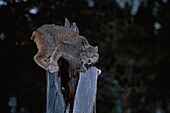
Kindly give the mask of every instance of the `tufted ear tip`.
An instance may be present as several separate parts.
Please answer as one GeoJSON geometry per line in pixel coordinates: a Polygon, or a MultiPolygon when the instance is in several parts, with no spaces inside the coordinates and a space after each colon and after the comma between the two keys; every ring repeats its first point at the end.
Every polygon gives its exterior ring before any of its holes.
{"type": "Polygon", "coordinates": [[[70,28],[70,24],[69,20],[65,17],[65,20],[64,27],[69,28],[70,28]]]}
{"type": "Polygon", "coordinates": [[[73,22],[71,26],[71,29],[74,30],[75,33],[79,35],[79,30],[75,22],[73,22]]]}

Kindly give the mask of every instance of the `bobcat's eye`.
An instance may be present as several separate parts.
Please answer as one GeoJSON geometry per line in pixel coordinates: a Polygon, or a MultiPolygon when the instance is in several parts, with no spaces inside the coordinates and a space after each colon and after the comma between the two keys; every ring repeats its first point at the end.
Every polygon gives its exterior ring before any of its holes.
{"type": "Polygon", "coordinates": [[[87,50],[86,49],[82,49],[81,52],[86,52],[87,50]]]}
{"type": "Polygon", "coordinates": [[[93,58],[98,56],[96,56],[96,55],[92,55],[93,58]]]}
{"type": "Polygon", "coordinates": [[[51,55],[47,57],[48,58],[52,57],[51,56],[51,55]]]}

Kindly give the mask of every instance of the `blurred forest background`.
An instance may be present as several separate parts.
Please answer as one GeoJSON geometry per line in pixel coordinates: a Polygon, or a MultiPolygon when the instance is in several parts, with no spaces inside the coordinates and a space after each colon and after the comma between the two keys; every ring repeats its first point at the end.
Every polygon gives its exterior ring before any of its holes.
{"type": "Polygon", "coordinates": [[[67,17],[71,22],[75,21],[80,30],[80,34],[86,37],[89,41],[91,45],[99,45],[100,61],[95,65],[103,71],[99,78],[98,82],[97,105],[97,113],[170,113],[170,84],[169,80],[170,72],[170,45],[168,40],[170,31],[170,0],[5,0],[0,0],[0,113],[28,113],[45,113],[46,89],[46,80],[45,71],[41,68],[32,60],[37,51],[36,45],[30,39],[33,31],[44,24],[51,24],[64,25],[64,18],[67,17]]]}

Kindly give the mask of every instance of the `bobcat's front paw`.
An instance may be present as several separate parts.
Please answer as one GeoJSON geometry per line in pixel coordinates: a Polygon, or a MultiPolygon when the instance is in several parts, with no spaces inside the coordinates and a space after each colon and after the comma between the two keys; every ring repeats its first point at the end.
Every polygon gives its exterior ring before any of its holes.
{"type": "Polygon", "coordinates": [[[49,67],[48,65],[48,70],[52,73],[60,71],[59,70],[59,68],[58,63],[54,62],[52,63],[50,63],[49,67]]]}
{"type": "Polygon", "coordinates": [[[76,67],[76,70],[80,72],[84,72],[88,70],[87,69],[85,66],[80,66],[82,67],[76,67]]]}

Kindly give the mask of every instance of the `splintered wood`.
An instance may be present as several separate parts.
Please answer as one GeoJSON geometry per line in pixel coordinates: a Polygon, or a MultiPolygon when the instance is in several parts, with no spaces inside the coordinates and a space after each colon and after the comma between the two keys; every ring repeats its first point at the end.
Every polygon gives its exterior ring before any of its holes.
{"type": "MultiPolygon", "coordinates": [[[[73,109],[73,113],[96,113],[96,100],[97,82],[98,76],[101,72],[100,70],[95,67],[91,67],[84,73],[80,73],[79,81],[78,84],[76,92],[74,104],[73,109]]],[[[57,73],[50,73],[50,71],[47,75],[47,106],[46,113],[69,113],[69,105],[65,105],[65,102],[62,94],[61,91],[59,78],[57,73]]]]}
{"type": "Polygon", "coordinates": [[[97,80],[98,76],[101,72],[100,70],[95,67],[91,67],[89,70],[84,73],[80,73],[80,76],[77,88],[75,99],[73,111],[73,113],[95,113],[96,94],[97,88],[97,80]]]}

